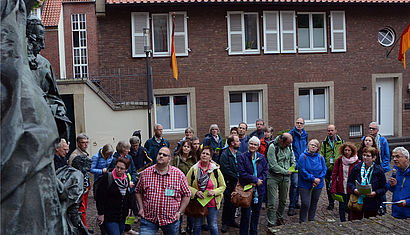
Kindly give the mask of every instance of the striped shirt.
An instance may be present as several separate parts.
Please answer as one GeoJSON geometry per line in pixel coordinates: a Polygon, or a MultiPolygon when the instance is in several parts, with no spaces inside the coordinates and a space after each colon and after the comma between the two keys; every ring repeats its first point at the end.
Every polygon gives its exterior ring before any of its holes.
{"type": "Polygon", "coordinates": [[[142,196],[144,215],[144,219],[162,226],[173,223],[176,219],[175,216],[179,209],[181,201],[183,197],[190,197],[191,193],[185,175],[177,167],[169,166],[169,171],[161,176],[156,169],[156,165],[154,165],[141,172],[141,176],[135,189],[136,193],[141,194],[142,196]]]}

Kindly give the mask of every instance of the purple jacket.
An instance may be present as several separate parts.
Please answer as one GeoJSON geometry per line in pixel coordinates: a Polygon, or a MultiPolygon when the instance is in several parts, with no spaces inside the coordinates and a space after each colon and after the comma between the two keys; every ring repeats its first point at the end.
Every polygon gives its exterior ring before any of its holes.
{"type": "Polygon", "coordinates": [[[242,186],[252,183],[257,183],[258,179],[262,179],[263,183],[262,185],[257,187],[258,192],[259,196],[266,193],[265,182],[267,177],[268,171],[268,166],[266,158],[262,154],[258,152],[256,154],[257,161],[256,162],[257,173],[257,177],[254,176],[254,170],[252,162],[252,154],[248,151],[241,154],[238,158],[238,165],[239,181],[242,186]]]}

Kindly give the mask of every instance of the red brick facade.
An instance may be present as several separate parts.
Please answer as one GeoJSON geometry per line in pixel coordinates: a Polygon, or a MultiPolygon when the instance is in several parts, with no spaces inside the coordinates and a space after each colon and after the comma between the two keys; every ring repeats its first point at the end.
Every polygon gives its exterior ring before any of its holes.
{"type": "Polygon", "coordinates": [[[52,65],[54,71],[57,78],[60,78],[60,64],[59,59],[60,61],[59,53],[58,34],[58,30],[54,27],[49,27],[51,28],[46,28],[45,39],[45,49],[41,50],[40,54],[44,57],[47,58],[52,65]]]}
{"type": "MultiPolygon", "coordinates": [[[[407,90],[410,83],[410,71],[404,70],[402,65],[398,60],[398,44],[386,59],[386,53],[390,48],[383,47],[377,43],[377,32],[385,26],[395,29],[397,39],[407,25],[410,9],[409,5],[395,4],[378,5],[366,4],[296,4],[292,5],[288,4],[176,4],[172,6],[165,4],[139,5],[106,5],[106,15],[97,18],[93,15],[95,11],[93,4],[82,4],[64,4],[64,27],[66,38],[66,60],[68,78],[72,73],[72,59],[70,15],[74,13],[87,13],[88,56],[90,72],[103,68],[126,68],[130,67],[145,71],[145,58],[132,58],[131,39],[131,12],[166,13],[176,11],[186,11],[188,18],[188,45],[191,51],[187,57],[177,57],[179,74],[179,81],[171,80],[170,57],[153,57],[152,62],[154,89],[195,87],[197,135],[201,138],[207,133],[210,124],[217,123],[223,134],[225,125],[224,106],[224,86],[239,85],[268,84],[268,124],[274,128],[275,132],[293,127],[294,123],[294,83],[334,81],[334,118],[339,134],[348,140],[349,126],[353,124],[363,124],[365,128],[362,132],[367,133],[367,124],[372,121],[372,74],[402,74],[402,136],[410,136],[410,110],[404,110],[404,103],[410,103],[410,96],[407,90]],[[347,52],[339,53],[326,52],[320,53],[265,54],[262,49],[258,55],[229,55],[224,49],[228,47],[227,20],[227,11],[259,12],[260,45],[263,46],[263,27],[261,15],[264,10],[307,12],[326,12],[327,38],[327,45],[330,45],[330,21],[328,17],[330,11],[345,11],[347,52]]],[[[324,139],[327,128],[309,132],[311,138],[324,139]]]]}

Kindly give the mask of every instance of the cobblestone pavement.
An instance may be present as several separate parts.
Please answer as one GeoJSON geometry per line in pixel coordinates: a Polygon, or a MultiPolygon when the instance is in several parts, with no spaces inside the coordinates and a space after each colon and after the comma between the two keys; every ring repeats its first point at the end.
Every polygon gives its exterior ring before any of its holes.
{"type": "MultiPolygon", "coordinates": [[[[285,225],[283,226],[275,227],[276,231],[275,234],[358,234],[379,234],[383,233],[398,234],[410,234],[410,229],[409,220],[399,220],[390,216],[391,212],[390,206],[388,206],[386,215],[379,217],[373,219],[342,223],[339,221],[338,210],[338,204],[336,201],[334,210],[327,210],[328,203],[325,189],[323,189],[321,195],[316,215],[316,221],[302,224],[298,224],[298,214],[299,210],[296,210],[297,214],[290,217],[286,215],[287,207],[285,211],[285,225]]],[[[99,232],[96,219],[97,215],[94,198],[90,195],[88,202],[87,219],[89,227],[94,230],[97,235],[99,232]]],[[[266,209],[262,209],[259,224],[259,234],[270,234],[267,230],[266,223],[266,209]]],[[[239,229],[229,228],[227,233],[223,234],[230,235],[239,234],[239,229]]],[[[220,232],[221,220],[221,210],[218,217],[218,227],[220,232]]],[[[139,231],[139,223],[132,225],[133,230],[139,231]]],[[[391,193],[387,192],[387,201],[391,200],[391,193]]],[[[239,217],[235,220],[239,223],[239,217]]],[[[209,234],[203,231],[202,234],[209,234]]],[[[162,234],[160,231],[156,234],[162,234]]]]}

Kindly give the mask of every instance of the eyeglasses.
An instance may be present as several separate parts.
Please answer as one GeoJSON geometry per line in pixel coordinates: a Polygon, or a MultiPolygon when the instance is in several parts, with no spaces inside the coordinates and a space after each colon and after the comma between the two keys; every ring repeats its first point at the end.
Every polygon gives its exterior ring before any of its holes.
{"type": "Polygon", "coordinates": [[[256,146],[258,146],[258,144],[249,142],[249,145],[256,146]]]}
{"type": "Polygon", "coordinates": [[[377,128],[371,127],[369,127],[369,130],[377,130],[377,128]]]}
{"type": "Polygon", "coordinates": [[[158,155],[161,156],[168,157],[171,155],[167,154],[163,153],[164,152],[159,152],[158,155]]]}
{"type": "Polygon", "coordinates": [[[302,122],[296,122],[296,124],[301,125],[305,124],[302,122]]]}
{"type": "Polygon", "coordinates": [[[394,154],[393,153],[392,158],[397,158],[397,159],[405,156],[401,156],[398,154],[394,154]]]}

